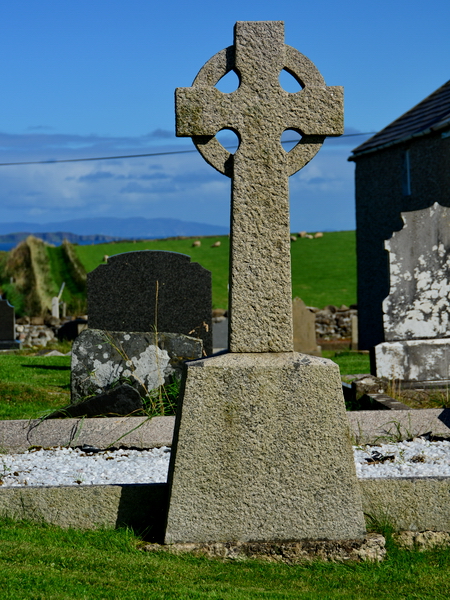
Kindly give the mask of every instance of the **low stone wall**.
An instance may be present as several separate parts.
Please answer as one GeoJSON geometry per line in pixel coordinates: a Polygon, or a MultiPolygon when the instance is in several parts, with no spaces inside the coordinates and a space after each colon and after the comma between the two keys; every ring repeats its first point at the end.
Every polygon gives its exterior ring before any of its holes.
{"type": "Polygon", "coordinates": [[[49,342],[57,341],[56,334],[54,329],[43,324],[41,325],[33,325],[30,323],[16,323],[16,339],[20,341],[23,347],[45,347],[49,342]]]}
{"type": "MultiPolygon", "coordinates": [[[[315,307],[308,307],[316,316],[316,337],[318,341],[346,340],[352,338],[352,317],[358,314],[356,305],[347,306],[343,305],[339,307],[333,305],[329,305],[322,309],[315,307]]],[[[16,338],[21,342],[23,347],[44,347],[50,342],[56,341],[58,329],[73,318],[57,319],[53,317],[44,318],[40,317],[24,317],[16,320],[16,338]]],[[[213,322],[224,321],[227,314],[226,310],[216,309],[213,312],[213,322]]]]}
{"type": "MultiPolygon", "coordinates": [[[[44,522],[66,528],[71,527],[84,529],[111,528],[122,526],[146,527],[153,532],[149,541],[160,541],[162,537],[162,526],[167,504],[167,484],[130,484],[118,485],[0,488],[0,510],[3,516],[16,519],[26,519],[44,522]]],[[[358,479],[365,514],[376,520],[388,519],[397,530],[412,532],[450,532],[450,478],[436,478],[358,479]]],[[[336,558],[360,560],[363,556],[342,556],[342,548],[337,547],[336,558]]],[[[384,549],[377,543],[373,549],[375,555],[363,557],[378,560],[383,556],[376,556],[384,549]]],[[[299,547],[298,560],[305,560],[307,553],[305,548],[299,547]]],[[[315,554],[327,559],[325,547],[321,553],[320,548],[315,550],[315,554]]],[[[193,551],[202,549],[187,544],[185,550],[193,551]]],[[[226,558],[225,548],[218,554],[226,558]]],[[[294,556],[288,562],[298,562],[294,556]]],[[[241,555],[248,555],[244,548],[241,555]]],[[[443,542],[449,536],[441,536],[443,542]]],[[[291,554],[295,548],[288,548],[291,554]]]]}
{"type": "MultiPolygon", "coordinates": [[[[16,319],[15,330],[16,328],[16,339],[20,341],[23,347],[27,348],[36,347],[46,347],[49,342],[56,342],[58,338],[58,330],[68,323],[76,321],[75,317],[65,317],[60,319],[55,317],[29,317],[27,316],[16,319]]],[[[85,316],[77,319],[80,320],[85,319],[85,316]]]]}
{"type": "Polygon", "coordinates": [[[319,343],[322,340],[336,340],[352,338],[352,317],[357,316],[358,312],[355,304],[349,307],[343,305],[339,307],[329,305],[324,308],[320,309],[313,307],[309,307],[311,311],[315,313],[316,319],[316,337],[319,343]]]}

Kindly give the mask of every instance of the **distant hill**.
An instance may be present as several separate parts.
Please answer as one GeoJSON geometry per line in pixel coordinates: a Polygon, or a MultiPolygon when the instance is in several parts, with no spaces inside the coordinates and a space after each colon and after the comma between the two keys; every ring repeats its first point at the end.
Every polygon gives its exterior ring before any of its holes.
{"type": "Polygon", "coordinates": [[[33,224],[24,222],[6,223],[0,223],[0,236],[22,232],[27,232],[24,237],[30,233],[34,235],[38,234],[43,239],[41,231],[45,234],[67,232],[81,236],[106,236],[110,239],[155,239],[180,236],[192,236],[227,235],[230,229],[226,227],[194,222],[188,222],[175,219],[162,218],[148,219],[140,217],[123,219],[109,217],[111,218],[89,218],[41,224],[33,224]]]}
{"type": "Polygon", "coordinates": [[[62,243],[64,239],[74,244],[106,243],[115,241],[122,238],[115,238],[111,236],[99,235],[79,235],[68,232],[29,232],[20,232],[0,235],[0,244],[17,244],[26,239],[30,234],[48,243],[58,245],[62,243]]]}

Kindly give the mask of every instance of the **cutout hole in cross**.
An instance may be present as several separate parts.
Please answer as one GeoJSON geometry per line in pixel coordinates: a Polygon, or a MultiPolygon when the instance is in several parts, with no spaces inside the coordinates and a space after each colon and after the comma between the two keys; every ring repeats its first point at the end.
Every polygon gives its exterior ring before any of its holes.
{"type": "Polygon", "coordinates": [[[217,133],[215,137],[220,144],[229,152],[233,155],[237,150],[239,146],[240,142],[239,137],[235,131],[231,129],[224,128],[217,133]]]}
{"type": "Polygon", "coordinates": [[[239,87],[240,83],[239,78],[237,74],[234,70],[231,70],[223,76],[217,83],[215,86],[218,90],[224,93],[231,93],[235,91],[239,87]]]}
{"type": "Polygon", "coordinates": [[[285,69],[282,69],[279,76],[279,82],[281,87],[286,91],[290,93],[296,93],[302,90],[302,86],[299,80],[285,69]]]}
{"type": "Polygon", "coordinates": [[[297,130],[293,129],[286,129],[281,136],[281,143],[284,150],[288,153],[301,141],[302,137],[301,133],[297,130]]]}

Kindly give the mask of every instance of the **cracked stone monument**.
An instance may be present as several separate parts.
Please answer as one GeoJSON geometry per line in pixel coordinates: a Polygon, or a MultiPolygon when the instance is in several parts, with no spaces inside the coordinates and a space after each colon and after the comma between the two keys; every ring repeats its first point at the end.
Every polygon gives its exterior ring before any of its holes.
{"type": "Polygon", "coordinates": [[[191,87],[176,90],[177,136],[189,136],[207,162],[232,179],[229,352],[186,364],[183,397],[176,419],[174,442],[168,478],[170,495],[165,536],[166,544],[274,542],[310,539],[333,540],[363,539],[365,527],[338,367],[328,360],[297,353],[293,350],[288,183],[289,176],[303,167],[318,151],[326,136],[343,133],[342,87],[328,87],[312,62],[293,48],[284,44],[284,22],[238,22],[235,27],[234,45],[213,56],[200,71],[191,87]],[[215,134],[226,127],[236,132],[241,142],[235,155],[231,155],[215,140],[215,134]],[[239,88],[228,95],[213,87],[231,69],[239,75],[239,88]],[[288,93],[279,86],[279,74],[285,68],[304,88],[297,93],[288,93]],[[287,154],[279,141],[286,129],[294,129],[303,135],[299,144],[287,154]]]}
{"type": "Polygon", "coordinates": [[[450,381],[450,209],[437,204],[422,210],[400,213],[405,226],[384,243],[389,254],[390,292],[383,302],[383,321],[385,341],[375,347],[376,374],[380,377],[392,378],[404,381],[450,381]]]}

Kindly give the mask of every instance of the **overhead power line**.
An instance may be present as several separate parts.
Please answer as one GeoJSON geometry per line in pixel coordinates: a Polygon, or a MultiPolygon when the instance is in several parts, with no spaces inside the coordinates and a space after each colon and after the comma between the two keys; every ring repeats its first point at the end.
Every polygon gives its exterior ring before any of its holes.
{"type": "MultiPolygon", "coordinates": [[[[90,161],[109,160],[133,158],[146,157],[151,157],[172,155],[197,152],[196,148],[195,149],[183,150],[151,153],[128,155],[107,156],[101,157],[80,158],[68,159],[55,159],[39,161],[10,162],[6,163],[0,163],[0,167],[5,166],[35,165],[42,164],[55,164],[59,163],[82,162],[90,161]]],[[[371,135],[378,132],[367,132],[363,133],[345,134],[339,137],[350,137],[367,135],[371,135]]],[[[295,143],[300,141],[296,139],[294,140],[288,140],[282,141],[282,144],[295,143]]],[[[236,148],[238,145],[229,145],[224,147],[228,149],[236,148]]]]}

